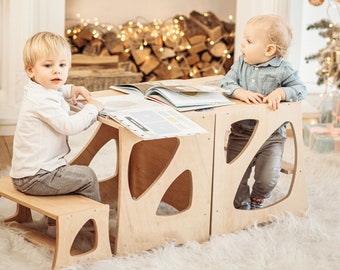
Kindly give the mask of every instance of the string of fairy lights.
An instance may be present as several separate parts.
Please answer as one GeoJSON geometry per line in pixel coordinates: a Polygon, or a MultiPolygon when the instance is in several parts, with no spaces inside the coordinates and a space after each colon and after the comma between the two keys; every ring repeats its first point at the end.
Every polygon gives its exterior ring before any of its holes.
{"type": "MultiPolygon", "coordinates": [[[[100,23],[97,17],[93,22],[87,19],[81,18],[80,14],[76,14],[78,23],[66,29],[65,34],[74,45],[79,37],[80,33],[86,29],[90,31],[91,35],[88,39],[94,39],[101,40],[106,33],[111,32],[116,34],[116,37],[120,39],[124,47],[125,53],[129,53],[133,50],[143,50],[148,47],[155,46],[161,52],[165,51],[166,47],[170,47],[174,50],[176,54],[174,58],[177,62],[184,61],[182,65],[175,65],[167,58],[157,60],[166,65],[169,71],[175,68],[179,68],[190,77],[195,77],[196,72],[204,72],[213,69],[214,74],[225,74],[223,66],[227,60],[233,57],[234,48],[233,43],[230,47],[223,50],[221,57],[218,57],[217,65],[212,65],[208,67],[199,69],[195,66],[190,66],[187,57],[183,51],[191,49],[191,45],[187,42],[185,35],[187,28],[182,15],[175,18],[169,18],[165,20],[155,19],[151,22],[141,17],[131,20],[124,24],[118,26],[106,23],[100,23]]],[[[232,41],[235,32],[224,34],[216,40],[206,37],[207,50],[220,40],[228,38],[232,41]]],[[[232,23],[233,17],[229,16],[228,20],[232,23]]],[[[150,56],[146,55],[146,59],[150,56]]]]}

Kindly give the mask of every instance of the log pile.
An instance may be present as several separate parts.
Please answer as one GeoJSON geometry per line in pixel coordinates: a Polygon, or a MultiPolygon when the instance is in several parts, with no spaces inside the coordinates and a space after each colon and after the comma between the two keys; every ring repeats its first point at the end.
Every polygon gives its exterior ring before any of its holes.
{"type": "Polygon", "coordinates": [[[169,79],[202,77],[219,74],[224,74],[229,70],[233,60],[235,24],[231,22],[220,21],[212,12],[200,13],[196,11],[192,11],[189,16],[177,15],[164,22],[155,21],[151,23],[143,24],[139,22],[130,21],[118,27],[96,24],[78,24],[66,30],[66,36],[69,40],[74,54],[81,54],[95,57],[102,57],[115,56],[116,65],[123,66],[131,72],[142,73],[142,81],[148,81],[169,79]]]}

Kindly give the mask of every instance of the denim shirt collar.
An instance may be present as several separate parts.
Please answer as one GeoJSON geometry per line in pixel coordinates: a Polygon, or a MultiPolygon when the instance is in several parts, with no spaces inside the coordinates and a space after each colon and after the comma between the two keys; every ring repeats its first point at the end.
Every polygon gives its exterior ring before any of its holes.
{"type": "Polygon", "coordinates": [[[275,57],[266,62],[258,64],[259,65],[254,65],[257,67],[263,67],[272,66],[276,67],[280,66],[283,60],[283,58],[281,57],[275,57]]]}

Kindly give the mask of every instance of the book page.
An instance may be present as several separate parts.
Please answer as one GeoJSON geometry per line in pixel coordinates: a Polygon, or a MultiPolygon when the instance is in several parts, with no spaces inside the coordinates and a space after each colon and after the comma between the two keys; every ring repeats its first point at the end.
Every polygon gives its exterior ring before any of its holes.
{"type": "Polygon", "coordinates": [[[115,90],[125,93],[131,94],[130,93],[136,94],[140,94],[144,95],[149,88],[159,85],[161,85],[160,82],[141,82],[143,83],[127,84],[112,85],[108,88],[115,90]]]}
{"type": "Polygon", "coordinates": [[[167,105],[164,105],[132,95],[118,95],[116,96],[112,96],[96,98],[104,104],[104,113],[108,116],[127,128],[132,132],[144,140],[183,136],[189,136],[207,133],[207,131],[187,117],[167,105]]]}
{"type": "Polygon", "coordinates": [[[160,95],[170,103],[177,108],[182,107],[202,105],[229,105],[234,103],[227,98],[221,93],[217,92],[180,92],[180,93],[161,87],[156,87],[158,88],[153,88],[148,91],[147,95],[160,95]]]}
{"type": "Polygon", "coordinates": [[[145,98],[172,106],[178,111],[184,111],[201,109],[234,104],[235,103],[231,101],[223,94],[226,90],[220,87],[220,81],[223,76],[219,75],[220,76],[214,76],[191,79],[179,79],[156,81],[122,85],[116,85],[109,87],[112,89],[117,89],[122,92],[129,93],[135,92],[144,93],[145,98]]]}
{"type": "Polygon", "coordinates": [[[214,76],[209,76],[197,78],[187,79],[176,79],[164,80],[160,81],[162,85],[166,86],[177,85],[189,85],[193,86],[200,85],[212,85],[218,87],[220,87],[221,80],[223,77],[223,75],[216,75],[214,76]]]}
{"type": "Polygon", "coordinates": [[[175,92],[220,92],[222,93],[227,91],[220,87],[220,82],[223,75],[217,75],[215,76],[211,76],[199,78],[189,79],[175,79],[155,81],[135,83],[133,84],[124,84],[112,85],[108,88],[120,91],[126,93],[141,93],[146,95],[155,88],[165,88],[171,90],[175,92]]]}
{"type": "MultiPolygon", "coordinates": [[[[212,104],[191,105],[176,107],[167,100],[162,96],[157,94],[151,94],[153,95],[148,95],[147,99],[152,100],[170,106],[176,110],[180,112],[193,111],[193,110],[197,111],[211,109],[215,107],[224,106],[229,104],[218,103],[212,104]]],[[[231,102],[231,104],[234,104],[234,102],[231,102]]]]}

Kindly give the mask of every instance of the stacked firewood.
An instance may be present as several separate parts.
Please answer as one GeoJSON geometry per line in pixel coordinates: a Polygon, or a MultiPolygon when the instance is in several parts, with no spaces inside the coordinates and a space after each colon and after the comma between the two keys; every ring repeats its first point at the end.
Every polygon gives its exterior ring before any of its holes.
{"type": "Polygon", "coordinates": [[[225,74],[229,69],[233,61],[235,23],[222,21],[211,12],[203,13],[192,11],[189,16],[177,15],[164,22],[155,21],[151,23],[143,24],[139,22],[129,21],[118,28],[111,25],[93,24],[89,23],[76,25],[66,30],[66,36],[72,45],[73,53],[97,57],[103,57],[114,56],[117,65],[126,67],[129,71],[142,73],[143,81],[147,81],[182,78],[180,79],[210,76],[210,75],[225,74]]]}

